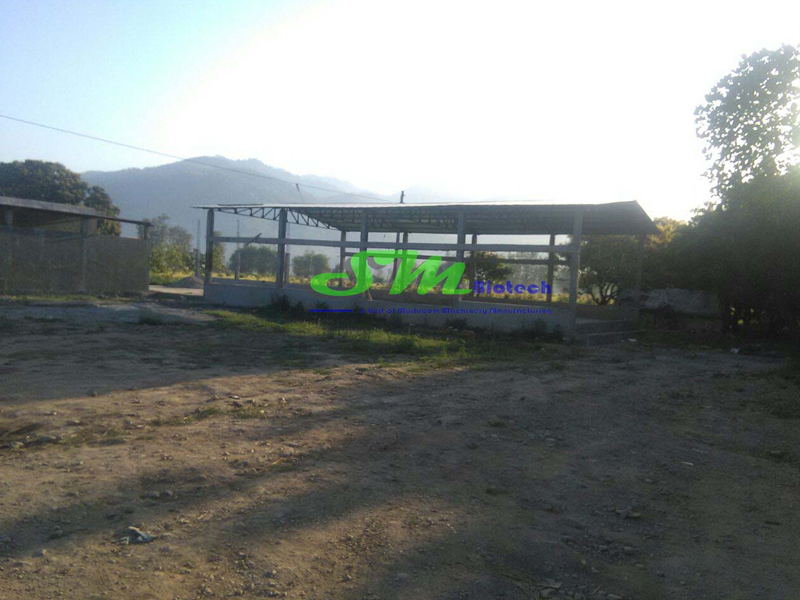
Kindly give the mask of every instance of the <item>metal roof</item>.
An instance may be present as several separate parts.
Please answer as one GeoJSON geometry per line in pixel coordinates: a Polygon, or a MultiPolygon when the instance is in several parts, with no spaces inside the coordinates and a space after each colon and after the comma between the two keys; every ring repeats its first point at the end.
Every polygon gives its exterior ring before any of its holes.
{"type": "Polygon", "coordinates": [[[415,204],[223,204],[196,206],[195,208],[266,219],[277,220],[282,209],[287,210],[291,222],[346,231],[361,231],[362,214],[367,213],[370,232],[447,233],[457,233],[458,214],[464,212],[467,234],[498,234],[521,235],[556,234],[573,234],[573,217],[578,210],[583,214],[582,234],[590,235],[658,233],[657,227],[636,200],[601,204],[543,204],[527,202],[483,202],[415,204]]]}
{"type": "Polygon", "coordinates": [[[70,215],[76,217],[88,217],[121,222],[145,225],[150,225],[150,222],[122,218],[107,215],[91,208],[83,206],[29,199],[24,199],[4,196],[0,196],[0,207],[18,208],[19,209],[40,211],[65,215],[70,215]]]}

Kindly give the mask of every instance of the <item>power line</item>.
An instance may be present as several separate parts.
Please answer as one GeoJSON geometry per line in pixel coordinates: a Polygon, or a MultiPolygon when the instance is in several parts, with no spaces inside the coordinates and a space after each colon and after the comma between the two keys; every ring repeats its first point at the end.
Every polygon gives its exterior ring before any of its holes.
{"type": "Polygon", "coordinates": [[[298,187],[298,192],[300,186],[310,189],[361,198],[375,200],[383,202],[392,202],[392,200],[363,194],[352,193],[306,184],[288,181],[282,179],[248,171],[223,166],[194,159],[189,159],[175,155],[90,135],[40,123],[0,114],[0,118],[71,135],[156,155],[195,164],[259,178],[270,180],[298,187]]]}

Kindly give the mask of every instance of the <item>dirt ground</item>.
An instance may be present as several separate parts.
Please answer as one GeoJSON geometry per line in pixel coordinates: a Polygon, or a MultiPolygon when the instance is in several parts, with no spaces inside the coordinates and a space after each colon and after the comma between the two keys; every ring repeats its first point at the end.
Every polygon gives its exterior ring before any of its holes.
{"type": "Polygon", "coordinates": [[[178,310],[166,320],[117,318],[102,309],[89,319],[5,304],[0,325],[0,598],[11,600],[58,598],[186,599],[190,598],[447,599],[623,598],[628,599],[787,599],[800,597],[800,520],[798,516],[800,389],[780,358],[737,354],[709,348],[679,349],[640,341],[587,349],[556,345],[516,362],[432,368],[400,356],[388,361],[341,354],[332,343],[214,327],[207,316],[178,310]]]}

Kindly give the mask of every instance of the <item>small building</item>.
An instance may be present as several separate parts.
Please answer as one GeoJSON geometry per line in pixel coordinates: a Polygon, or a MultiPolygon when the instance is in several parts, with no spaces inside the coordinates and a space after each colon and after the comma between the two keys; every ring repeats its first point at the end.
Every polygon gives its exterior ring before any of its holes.
{"type": "Polygon", "coordinates": [[[98,231],[103,220],[141,225],[145,233],[149,226],[147,222],[108,216],[88,207],[0,196],[0,294],[36,293],[73,293],[116,294],[147,291],[149,284],[149,246],[146,233],[140,239],[102,234],[98,231]]]}
{"type": "Polygon", "coordinates": [[[580,338],[591,341],[620,335],[632,329],[638,319],[643,245],[646,235],[659,233],[657,227],[636,201],[599,204],[542,204],[530,202],[486,202],[418,204],[307,204],[287,205],[221,204],[194,207],[207,210],[207,257],[204,298],[210,303],[237,306],[256,306],[266,304],[281,296],[310,308],[323,302],[333,310],[350,308],[355,304],[368,313],[398,315],[403,321],[441,325],[459,319],[475,327],[502,330],[533,328],[558,330],[571,339],[580,338]],[[343,297],[324,296],[305,286],[287,284],[286,249],[287,245],[338,248],[340,252],[339,273],[344,273],[346,257],[354,254],[347,249],[409,250],[453,255],[442,260],[462,262],[470,268],[481,252],[509,252],[535,254],[529,259],[513,259],[508,262],[548,266],[547,288],[552,289],[554,267],[560,265],[569,269],[569,293],[567,302],[557,302],[549,295],[533,309],[529,303],[519,305],[458,295],[446,298],[451,306],[445,308],[431,296],[418,296],[410,302],[408,297],[375,297],[371,294],[343,297]],[[581,240],[586,235],[633,235],[639,237],[639,251],[636,264],[637,282],[632,305],[603,307],[578,305],[578,286],[581,240]],[[276,283],[213,278],[213,243],[275,244],[277,249],[276,283]],[[231,214],[278,222],[278,236],[274,238],[259,235],[255,238],[214,236],[215,214],[231,214]],[[289,223],[307,227],[337,231],[340,239],[288,238],[286,229],[289,223]],[[479,236],[548,236],[548,243],[480,243],[479,236]],[[413,241],[408,237],[414,234],[456,236],[456,242],[413,241]],[[370,233],[395,233],[396,242],[370,240],[370,233]],[[557,244],[557,236],[569,237],[568,244],[557,244]]]}

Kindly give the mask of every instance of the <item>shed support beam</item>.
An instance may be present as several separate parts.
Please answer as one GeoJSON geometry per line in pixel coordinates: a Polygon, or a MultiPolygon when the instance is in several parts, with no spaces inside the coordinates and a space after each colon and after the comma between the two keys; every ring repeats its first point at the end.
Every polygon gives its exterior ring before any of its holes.
{"type": "Polygon", "coordinates": [[[278,238],[277,264],[276,273],[276,287],[283,288],[286,276],[286,246],[287,214],[286,209],[281,209],[279,217],[278,238]]]}
{"type": "MultiPolygon", "coordinates": [[[[369,220],[367,211],[362,211],[361,229],[359,250],[363,252],[368,249],[369,226],[369,220]]],[[[359,270],[357,275],[358,281],[364,281],[366,276],[367,260],[362,258],[359,264],[359,270]]],[[[364,293],[364,297],[371,297],[368,288],[364,293]]]]}
{"type": "MultiPolygon", "coordinates": [[[[472,250],[470,253],[469,268],[469,273],[470,297],[474,297],[475,284],[476,276],[476,251],[472,250]]],[[[473,246],[477,245],[478,237],[477,233],[472,233],[471,243],[473,246]]]]}
{"type": "MultiPolygon", "coordinates": [[[[345,270],[346,252],[346,248],[344,245],[340,248],[339,265],[339,272],[344,274],[345,270]]],[[[340,239],[342,243],[345,243],[347,239],[347,233],[345,230],[341,230],[340,239]]],[[[338,286],[341,290],[344,286],[344,279],[340,278],[338,281],[338,286]]]]}
{"type": "MultiPolygon", "coordinates": [[[[551,303],[552,301],[552,291],[554,275],[555,253],[551,250],[548,254],[547,283],[549,291],[546,296],[546,302],[551,303]]],[[[549,241],[550,248],[555,247],[556,235],[551,233],[549,241]]]]}
{"type": "Polygon", "coordinates": [[[206,238],[206,247],[205,274],[204,281],[207,286],[211,282],[213,269],[213,254],[214,232],[214,210],[208,210],[207,213],[206,238]]]}
{"type": "Polygon", "coordinates": [[[5,212],[4,218],[5,224],[6,226],[11,227],[13,226],[13,209],[9,208],[6,208],[4,212],[5,212]]]}
{"type": "MultiPolygon", "coordinates": [[[[466,214],[463,210],[458,213],[457,230],[457,244],[462,245],[466,244],[466,214]]],[[[456,261],[463,263],[465,250],[460,249],[456,251],[456,261]]],[[[456,294],[454,298],[454,304],[459,304],[462,300],[462,294],[456,294]]]]}
{"type": "Polygon", "coordinates": [[[635,270],[635,280],[633,293],[634,297],[634,319],[638,321],[640,315],[641,301],[642,266],[643,262],[644,247],[646,238],[646,234],[639,234],[638,239],[635,270]]]}
{"type": "MultiPolygon", "coordinates": [[[[399,258],[394,260],[393,264],[392,275],[390,280],[390,284],[393,284],[398,275],[398,271],[402,262],[403,258],[399,258]]],[[[402,237],[402,243],[407,245],[409,237],[408,232],[403,232],[402,237]]],[[[399,242],[399,236],[395,239],[399,242]]],[[[421,259],[422,257],[417,256],[421,259]]],[[[400,235],[398,232],[398,236],[400,235]]]]}
{"type": "Polygon", "coordinates": [[[574,215],[573,226],[572,245],[574,249],[570,257],[570,274],[569,297],[569,306],[571,326],[570,336],[574,336],[577,313],[577,303],[578,285],[580,261],[580,248],[582,233],[582,226],[583,216],[581,211],[576,211],[574,215]]]}

